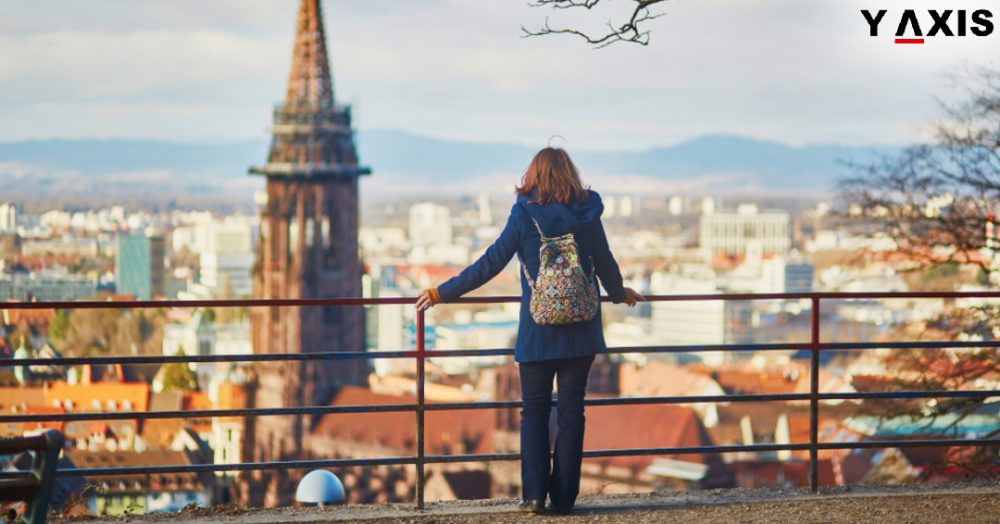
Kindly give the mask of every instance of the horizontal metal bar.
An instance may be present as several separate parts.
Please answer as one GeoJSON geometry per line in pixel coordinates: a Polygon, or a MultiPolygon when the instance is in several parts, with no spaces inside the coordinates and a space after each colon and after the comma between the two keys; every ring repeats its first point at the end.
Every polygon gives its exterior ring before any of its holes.
{"type": "Polygon", "coordinates": [[[6,359],[0,360],[0,369],[7,367],[35,366],[114,365],[142,365],[176,363],[215,363],[238,362],[278,362],[301,361],[331,361],[342,360],[415,358],[415,351],[344,351],[338,352],[271,353],[253,354],[207,355],[170,355],[116,356],[49,358],[6,359]]]}
{"type": "Polygon", "coordinates": [[[488,401],[470,402],[426,403],[424,407],[425,411],[454,411],[477,410],[502,409],[518,408],[522,406],[523,402],[519,400],[510,400],[508,401],[488,401]]]}
{"type": "Polygon", "coordinates": [[[732,394],[730,395],[698,395],[667,397],[631,397],[586,399],[585,404],[589,406],[647,405],[652,404],[678,404],[742,402],[796,401],[802,401],[809,400],[809,394],[732,394]]]}
{"type": "MultiPolygon", "coordinates": [[[[621,457],[659,455],[706,454],[745,452],[800,451],[808,450],[811,446],[807,441],[799,443],[708,446],[656,448],[633,448],[594,450],[584,450],[583,458],[621,457]]],[[[820,449],[849,449],[903,447],[927,447],[981,445],[1000,445],[1000,439],[921,439],[917,440],[890,440],[851,442],[821,442],[816,445],[820,449]]],[[[424,457],[427,463],[451,463],[520,460],[519,453],[496,453],[494,454],[435,455],[424,457]]]]}
{"type": "MultiPolygon", "coordinates": [[[[279,469],[323,468],[393,465],[411,465],[416,463],[416,456],[369,459],[336,459],[227,464],[172,465],[110,468],[86,468],[60,469],[57,474],[66,477],[198,473],[279,469]]],[[[797,443],[655,448],[636,448],[589,450],[583,452],[584,458],[619,457],[656,455],[707,454],[742,452],[800,451],[809,449],[809,442],[797,443]]],[[[1000,438],[978,439],[934,439],[886,440],[847,442],[817,442],[817,449],[872,449],[896,447],[987,446],[1000,445],[1000,438]]],[[[492,454],[430,455],[425,457],[425,463],[443,463],[505,461],[519,460],[519,453],[496,453],[492,454]]],[[[9,472],[0,472],[0,480],[24,477],[26,472],[9,472]]]]}
{"type": "MultiPolygon", "coordinates": [[[[84,301],[18,302],[5,303],[1,309],[29,310],[34,309],[147,309],[172,308],[233,307],[307,307],[330,306],[360,306],[416,303],[416,297],[336,298],[319,299],[252,299],[129,301],[114,302],[90,300],[84,301]]],[[[972,292],[865,292],[765,293],[657,295],[651,294],[644,297],[651,302],[699,301],[722,300],[735,301],[816,299],[831,300],[917,299],[926,298],[954,299],[969,298],[1000,298],[1000,291],[976,291],[972,292]]],[[[487,296],[483,297],[465,297],[454,300],[449,304],[471,304],[520,302],[521,296],[487,296]]],[[[610,302],[610,297],[602,296],[601,301],[610,302]]]]}
{"type": "Polygon", "coordinates": [[[1000,298],[1000,291],[953,291],[949,292],[830,292],[784,293],[741,293],[719,294],[688,294],[666,295],[649,294],[645,295],[646,301],[687,301],[710,300],[742,300],[746,301],[759,300],[797,300],[804,299],[837,300],[866,300],[889,299],[930,299],[934,298],[949,299],[974,298],[1000,298]]]}
{"type": "MultiPolygon", "coordinates": [[[[583,403],[587,406],[609,406],[663,404],[681,404],[729,402],[803,401],[810,399],[808,394],[736,394],[728,395],[657,397],[586,398],[583,403]]],[[[441,411],[520,408],[524,402],[517,400],[508,401],[453,402],[445,403],[429,403],[424,407],[428,411],[441,411]]]]}
{"type": "MultiPolygon", "coordinates": [[[[0,360],[0,367],[43,366],[105,365],[145,365],[175,363],[211,363],[244,362],[328,361],[369,359],[393,359],[416,358],[417,352],[413,350],[400,350],[398,351],[351,351],[329,352],[279,353],[251,354],[206,355],[158,355],[46,358],[6,359],[0,360]]],[[[508,356],[515,354],[512,348],[493,349],[445,350],[426,351],[426,356],[435,358],[508,356]]]]}
{"type": "Polygon", "coordinates": [[[415,303],[417,297],[345,298],[310,299],[252,299],[192,300],[120,301],[115,302],[103,301],[63,301],[41,302],[11,302],[0,304],[0,309],[28,310],[47,309],[152,309],[175,308],[216,308],[239,307],[307,307],[385,305],[399,304],[403,305],[415,303]]]}
{"type": "Polygon", "coordinates": [[[505,461],[512,461],[520,459],[520,453],[491,453],[487,454],[474,454],[452,455],[427,455],[423,458],[425,463],[461,463],[482,462],[505,461]]]}
{"type": "MultiPolygon", "coordinates": [[[[407,465],[416,463],[414,456],[365,459],[329,459],[226,464],[203,464],[96,468],[69,468],[57,470],[57,476],[64,477],[109,476],[195,473],[206,473],[230,471],[248,471],[282,469],[329,468],[364,466],[407,465]]],[[[0,480],[23,477],[25,472],[0,472],[0,480]]]]}
{"type": "MultiPolygon", "coordinates": [[[[6,359],[0,360],[0,369],[7,367],[34,366],[115,365],[139,365],[177,363],[271,362],[272,361],[335,361],[340,360],[417,358],[417,352],[409,349],[404,351],[359,351],[210,355],[171,355],[118,356],[49,358],[6,359]]],[[[609,348],[609,353],[621,354],[634,353],[669,353],[723,351],[755,351],[805,349],[807,344],[775,344],[652,346],[634,346],[609,348]]],[[[427,350],[424,355],[428,358],[485,357],[500,356],[511,356],[515,351],[511,348],[487,349],[427,350]]]]}
{"type": "Polygon", "coordinates": [[[985,446],[1000,445],[1000,438],[984,438],[982,439],[921,439],[899,440],[882,440],[847,442],[824,442],[818,443],[818,448],[831,450],[840,449],[874,449],[894,447],[929,447],[972,446],[985,446]]]}
{"type": "Polygon", "coordinates": [[[280,416],[318,414],[359,413],[411,412],[416,410],[416,404],[383,404],[374,405],[322,406],[278,408],[255,408],[199,410],[159,411],[106,412],[66,413],[34,415],[0,415],[0,423],[27,423],[123,420],[139,420],[152,419],[234,417],[259,416],[280,416]]]}
{"type": "Polygon", "coordinates": [[[500,349],[467,349],[445,350],[425,350],[424,355],[427,358],[473,357],[509,356],[514,355],[514,349],[510,348],[502,348],[500,349]]]}
{"type": "Polygon", "coordinates": [[[746,351],[750,352],[763,351],[783,351],[809,349],[811,345],[802,343],[723,344],[675,345],[662,345],[628,346],[608,348],[608,353],[615,354],[622,354],[639,353],[643,354],[658,353],[694,353],[724,351],[746,351]]]}
{"type": "MultiPolygon", "coordinates": [[[[0,423],[28,423],[123,420],[264,416],[280,416],[285,415],[402,412],[416,412],[417,404],[380,404],[374,405],[323,406],[288,408],[257,408],[171,411],[99,412],[28,415],[0,415],[0,423]]],[[[583,403],[588,406],[603,406],[745,402],[806,401],[810,398],[809,394],[755,394],[699,395],[658,397],[587,398],[583,403]]],[[[871,399],[954,398],[986,398],[1000,395],[1000,390],[944,391],[851,392],[845,393],[822,393],[817,396],[820,401],[871,399]]],[[[524,404],[520,400],[497,401],[429,403],[424,406],[427,411],[479,410],[520,408],[524,404]]]]}
{"type": "MultiPolygon", "coordinates": [[[[621,457],[658,455],[709,454],[743,452],[802,451],[808,450],[811,446],[807,441],[798,443],[679,447],[657,448],[633,448],[594,450],[584,450],[583,458],[621,457]]],[[[980,445],[1000,445],[1000,439],[922,439],[918,440],[891,440],[852,442],[818,442],[818,449],[848,449],[902,447],[922,447],[980,445]]],[[[520,460],[519,453],[495,453],[493,454],[433,455],[425,457],[427,463],[449,463],[520,460]]]]}
{"type": "MultiPolygon", "coordinates": [[[[275,362],[296,361],[326,361],[372,359],[394,359],[415,358],[418,352],[410,350],[393,351],[357,351],[212,355],[172,355],[120,356],[8,359],[0,360],[0,368],[29,366],[116,365],[139,365],[177,363],[275,362]]],[[[608,354],[694,353],[724,351],[745,351],[749,352],[766,351],[811,350],[810,343],[679,345],[669,345],[625,346],[608,348],[608,354]]],[[[820,350],[909,349],[1000,348],[1000,340],[986,341],[885,342],[833,343],[822,343],[820,350]]],[[[424,354],[429,358],[486,357],[514,355],[514,350],[510,348],[490,349],[429,350],[424,354]]]]}
{"type": "MultiPolygon", "coordinates": [[[[584,450],[583,458],[621,457],[636,456],[688,454],[699,453],[754,452],[762,452],[782,450],[805,450],[809,447],[808,443],[795,443],[791,444],[764,444],[748,445],[683,447],[677,448],[632,448],[597,450],[584,450]]],[[[519,453],[496,453],[492,454],[434,455],[424,457],[427,463],[455,463],[501,461],[512,461],[521,459],[519,453]]]]}
{"type": "Polygon", "coordinates": [[[880,349],[943,349],[966,348],[1000,348],[1000,340],[990,340],[988,341],[904,341],[882,342],[835,342],[821,343],[819,350],[857,350],[880,349]]]}
{"type": "MultiPolygon", "coordinates": [[[[764,351],[782,351],[808,349],[812,347],[807,343],[763,343],[759,344],[723,344],[713,345],[709,344],[693,345],[653,345],[608,347],[607,354],[628,354],[639,353],[643,354],[660,353],[692,353],[726,351],[745,351],[749,352],[764,351]]],[[[494,349],[478,350],[474,349],[452,350],[429,350],[424,353],[428,358],[445,357],[475,357],[513,355],[515,350],[509,348],[504,349],[494,349]]]]}
{"type": "MultiPolygon", "coordinates": [[[[159,419],[297,415],[304,414],[370,413],[383,412],[415,412],[417,404],[382,404],[377,405],[321,406],[284,408],[250,408],[236,409],[105,412],[11,415],[0,415],[0,423],[28,423],[159,419]]],[[[630,397],[610,399],[585,399],[585,405],[632,405],[662,403],[667,404],[711,402],[806,400],[808,395],[743,395],[675,397],[630,397]]],[[[433,411],[469,410],[515,408],[521,407],[522,402],[518,400],[456,403],[426,403],[425,410],[433,411]]]]}
{"type": "Polygon", "coordinates": [[[856,392],[834,393],[822,393],[817,397],[821,400],[847,400],[870,399],[905,399],[928,398],[986,398],[996,396],[1000,396],[1000,390],[933,390],[929,391],[900,391],[878,392],[856,392]]]}
{"type": "MultiPolygon", "coordinates": [[[[140,365],[174,363],[270,362],[275,361],[332,361],[341,360],[417,358],[417,351],[408,350],[404,351],[366,351],[242,354],[220,355],[174,355],[118,356],[10,359],[0,360],[0,367],[98,365],[140,365]]],[[[806,344],[785,344],[769,344],[678,346],[637,346],[609,348],[609,353],[623,354],[628,353],[661,353],[723,351],[727,350],[754,351],[805,349],[806,344]]],[[[487,349],[427,350],[424,355],[429,358],[480,357],[507,356],[515,354],[512,348],[487,349]]]]}

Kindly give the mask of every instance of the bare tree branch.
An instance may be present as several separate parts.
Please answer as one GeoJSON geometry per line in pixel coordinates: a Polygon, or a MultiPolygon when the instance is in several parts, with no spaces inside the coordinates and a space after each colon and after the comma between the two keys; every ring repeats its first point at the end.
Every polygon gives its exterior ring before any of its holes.
{"type": "MultiPolygon", "coordinates": [[[[630,0],[635,4],[631,13],[626,21],[618,23],[607,20],[607,33],[592,34],[573,28],[552,28],[547,17],[542,27],[532,31],[522,26],[522,37],[539,36],[557,34],[568,34],[580,37],[596,48],[602,48],[617,42],[629,42],[645,46],[649,44],[650,36],[650,31],[644,27],[646,23],[663,15],[663,13],[653,12],[650,7],[668,0],[630,0]]],[[[577,8],[592,10],[600,4],[603,0],[536,0],[528,4],[533,7],[548,7],[555,10],[563,10],[577,8]]]]}
{"type": "MultiPolygon", "coordinates": [[[[929,272],[965,266],[978,270],[981,284],[1000,286],[1000,268],[994,262],[1000,254],[1000,85],[1000,70],[978,69],[958,80],[966,95],[963,103],[943,105],[944,117],[936,126],[933,143],[908,148],[898,155],[884,157],[872,163],[852,165],[855,174],[840,183],[841,218],[866,229],[877,228],[891,237],[898,248],[888,255],[914,269],[929,272]]],[[[895,374],[880,386],[894,391],[942,391],[996,389],[1000,381],[1000,360],[997,348],[988,346],[950,349],[895,349],[883,358],[885,366],[895,374]]],[[[902,400],[863,402],[863,411],[884,423],[903,418],[924,434],[952,437],[973,430],[978,437],[988,438],[1000,434],[1000,423],[987,427],[964,424],[972,417],[990,419],[1000,406],[991,397],[947,398],[902,400]]],[[[996,341],[1000,336],[1000,304],[987,302],[975,307],[950,308],[926,321],[919,339],[943,341],[966,340],[996,341]]],[[[932,470],[956,469],[971,474],[996,475],[996,446],[951,449],[932,470]]],[[[907,326],[887,336],[894,340],[908,340],[907,326]]]]}

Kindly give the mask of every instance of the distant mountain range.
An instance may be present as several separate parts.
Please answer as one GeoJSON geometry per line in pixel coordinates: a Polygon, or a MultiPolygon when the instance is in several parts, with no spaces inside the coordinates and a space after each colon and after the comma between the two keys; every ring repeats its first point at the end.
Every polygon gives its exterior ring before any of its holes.
{"type": "MultiPolygon", "coordinates": [[[[269,140],[265,138],[232,143],[198,144],[126,139],[34,140],[0,143],[0,200],[52,201],[66,203],[134,201],[184,205],[212,202],[242,207],[250,204],[253,192],[262,187],[261,179],[247,175],[247,167],[265,161],[269,140]]],[[[739,136],[715,135],[700,137],[674,145],[636,151],[571,151],[586,181],[604,192],[673,192],[729,194],[752,193],[799,193],[822,194],[833,189],[835,181],[848,173],[843,161],[860,161],[894,150],[888,147],[794,146],[739,136]]],[[[420,136],[397,130],[360,131],[357,138],[361,159],[374,170],[362,185],[365,196],[418,195],[433,193],[445,196],[491,188],[506,190],[517,181],[536,149],[516,144],[453,141],[420,136]]]]}

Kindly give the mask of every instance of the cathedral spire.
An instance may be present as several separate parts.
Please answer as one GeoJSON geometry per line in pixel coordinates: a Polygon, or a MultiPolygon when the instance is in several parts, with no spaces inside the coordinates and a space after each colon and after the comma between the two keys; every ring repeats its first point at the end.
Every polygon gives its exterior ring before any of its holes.
{"type": "Polygon", "coordinates": [[[273,137],[267,165],[250,167],[250,173],[272,177],[355,177],[371,173],[367,167],[359,166],[354,142],[350,107],[335,105],[320,0],[300,0],[295,40],[285,100],[274,111],[272,129],[273,137]]]}
{"type": "Polygon", "coordinates": [[[301,0],[297,21],[295,41],[286,95],[285,104],[288,109],[296,108],[309,109],[331,108],[334,102],[333,88],[326,45],[320,0],[301,0]]]}

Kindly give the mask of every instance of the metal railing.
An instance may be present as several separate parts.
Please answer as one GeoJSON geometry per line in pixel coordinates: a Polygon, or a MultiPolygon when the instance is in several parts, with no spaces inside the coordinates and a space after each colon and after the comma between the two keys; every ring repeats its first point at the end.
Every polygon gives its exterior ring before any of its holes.
{"type": "MultiPolygon", "coordinates": [[[[27,414],[0,414],[0,424],[118,420],[336,414],[341,413],[414,412],[416,420],[415,454],[411,456],[353,459],[299,460],[225,464],[209,464],[61,469],[58,476],[93,476],[348,467],[408,465],[416,466],[416,507],[424,507],[425,467],[430,464],[519,460],[519,453],[426,455],[424,418],[428,411],[521,408],[521,401],[459,402],[429,403],[425,401],[425,363],[427,358],[513,356],[513,349],[449,350],[427,350],[425,346],[425,314],[419,310],[416,314],[416,350],[378,351],[346,351],[268,354],[80,357],[0,360],[0,367],[43,365],[47,366],[192,363],[303,361],[331,361],[365,359],[416,359],[416,404],[398,404],[128,412],[92,412],[35,415],[27,414]]],[[[811,491],[818,491],[819,450],[879,448],[1000,445],[1000,438],[924,439],[893,439],[847,442],[819,442],[818,415],[820,402],[837,400],[948,398],[984,398],[1000,396],[1000,390],[914,391],[819,393],[820,355],[822,351],[918,348],[1000,348],[1000,340],[976,341],[874,342],[822,342],[820,334],[821,300],[934,299],[985,298],[1000,299],[1000,292],[914,292],[906,293],[791,293],[646,296],[650,302],[723,300],[730,301],[781,300],[808,300],[811,304],[811,340],[793,343],[641,346],[607,348],[610,354],[641,353],[652,354],[732,351],[806,350],[810,352],[810,393],[709,395],[664,397],[586,398],[586,406],[611,406],[649,404],[682,404],[728,402],[809,401],[809,442],[708,446],[584,450],[584,458],[707,453],[796,451],[809,451],[809,482],[811,491]]],[[[388,298],[282,299],[106,302],[101,301],[2,303],[0,309],[132,309],[248,307],[336,307],[414,304],[415,298],[388,298]]],[[[453,304],[479,304],[520,302],[520,296],[469,297],[456,300],[453,304]]],[[[20,473],[0,471],[0,479],[16,477],[20,473]]]]}

